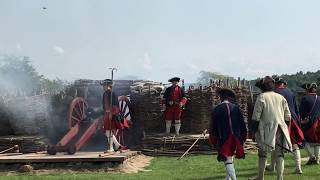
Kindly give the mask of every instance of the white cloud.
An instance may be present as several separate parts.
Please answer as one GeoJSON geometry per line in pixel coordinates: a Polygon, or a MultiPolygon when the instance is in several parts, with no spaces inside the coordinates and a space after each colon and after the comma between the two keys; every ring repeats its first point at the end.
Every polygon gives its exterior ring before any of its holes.
{"type": "Polygon", "coordinates": [[[16,45],[16,49],[19,50],[23,49],[22,48],[20,43],[17,43],[16,45]]]}
{"type": "Polygon", "coordinates": [[[151,71],[153,68],[152,63],[150,57],[148,53],[145,53],[143,57],[140,61],[142,63],[142,67],[146,70],[151,71]]]}
{"type": "Polygon", "coordinates": [[[201,70],[196,64],[192,63],[188,63],[187,65],[191,70],[196,71],[200,71],[201,70]]]}
{"type": "Polygon", "coordinates": [[[53,48],[56,53],[60,54],[64,54],[65,52],[65,51],[62,47],[56,46],[53,47],[53,48]]]}

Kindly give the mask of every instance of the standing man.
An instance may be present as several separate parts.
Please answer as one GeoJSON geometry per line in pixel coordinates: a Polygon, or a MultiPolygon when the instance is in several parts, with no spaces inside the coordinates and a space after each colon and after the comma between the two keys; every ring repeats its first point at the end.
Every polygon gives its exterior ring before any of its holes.
{"type": "MultiPolygon", "coordinates": [[[[291,120],[289,125],[289,129],[290,135],[293,151],[294,158],[296,166],[295,172],[298,174],[302,174],[301,165],[301,158],[299,146],[301,147],[303,144],[304,140],[304,136],[302,131],[300,125],[301,124],[297,105],[296,102],[295,97],[291,91],[286,87],[288,83],[282,78],[279,77],[275,78],[275,88],[276,86],[275,92],[283,96],[287,101],[290,110],[291,116],[291,120]]],[[[273,171],[275,170],[275,166],[276,162],[275,161],[276,156],[275,151],[272,153],[271,160],[271,164],[267,166],[266,170],[273,171]]]]}
{"type": "Polygon", "coordinates": [[[217,161],[224,161],[226,172],[226,180],[233,179],[231,180],[236,180],[236,175],[234,166],[233,161],[233,156],[239,159],[245,157],[243,144],[246,140],[247,135],[247,131],[243,116],[238,105],[234,104],[236,98],[235,94],[232,90],[228,89],[222,89],[218,91],[221,101],[221,103],[214,108],[212,112],[209,130],[209,141],[213,146],[217,148],[218,152],[217,161]]]}
{"type": "Polygon", "coordinates": [[[312,83],[310,84],[304,84],[302,87],[307,90],[306,91],[307,94],[301,99],[300,110],[301,120],[304,133],[306,141],[305,148],[308,153],[309,157],[309,159],[306,165],[319,164],[320,144],[320,97],[318,97],[317,92],[317,85],[316,83],[312,83]]]}
{"type": "Polygon", "coordinates": [[[165,91],[162,101],[162,108],[163,108],[166,125],[166,134],[169,135],[171,127],[172,121],[175,121],[175,135],[179,135],[181,124],[181,119],[182,107],[186,104],[187,100],[184,90],[184,89],[179,86],[180,77],[174,77],[168,80],[172,83],[172,86],[168,87],[165,91]]]}
{"type": "Polygon", "coordinates": [[[120,111],[118,104],[118,99],[114,92],[112,90],[113,84],[112,80],[108,79],[101,81],[101,85],[103,86],[104,91],[102,103],[104,112],[103,120],[103,124],[108,143],[108,147],[106,152],[113,152],[116,150],[120,150],[124,148],[118,141],[114,135],[116,130],[127,128],[129,128],[127,121],[121,114],[120,111]],[[115,145],[115,150],[114,148],[115,145]]]}
{"type": "Polygon", "coordinates": [[[260,88],[262,92],[257,98],[254,109],[252,117],[252,121],[250,125],[252,130],[255,134],[255,138],[257,142],[259,150],[258,151],[259,160],[258,161],[258,175],[254,180],[264,180],[264,174],[266,166],[267,156],[268,152],[276,151],[276,160],[277,180],[283,180],[284,162],[284,150],[292,151],[292,147],[289,133],[287,125],[290,123],[291,116],[289,108],[286,99],[281,95],[273,91],[275,87],[274,82],[275,84],[274,78],[267,76],[260,81],[255,85],[260,88]]]}

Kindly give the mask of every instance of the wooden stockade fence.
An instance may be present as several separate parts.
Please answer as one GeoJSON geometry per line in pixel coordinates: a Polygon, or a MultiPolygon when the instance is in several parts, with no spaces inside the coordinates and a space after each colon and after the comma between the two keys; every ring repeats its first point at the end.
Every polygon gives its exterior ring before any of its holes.
{"type": "Polygon", "coordinates": [[[240,78],[237,84],[232,87],[229,83],[222,83],[220,80],[215,83],[211,82],[209,86],[199,86],[198,88],[190,87],[186,93],[188,99],[182,119],[183,123],[182,124],[182,132],[191,133],[201,133],[202,129],[206,129],[209,127],[209,123],[211,116],[211,112],[214,106],[218,105],[220,103],[220,99],[217,93],[217,89],[227,87],[233,89],[236,94],[237,102],[243,114],[245,121],[248,122],[248,104],[250,96],[249,97],[250,92],[247,86],[245,86],[245,81],[240,81],[240,78]]]}
{"type": "MultiPolygon", "coordinates": [[[[156,156],[181,156],[196,140],[201,135],[197,134],[183,134],[179,136],[175,136],[167,137],[163,134],[150,134],[152,135],[147,135],[143,141],[143,147],[142,152],[147,155],[156,156]]],[[[208,143],[208,135],[204,136],[206,137],[201,137],[199,140],[189,152],[189,154],[217,154],[216,150],[208,143]]],[[[246,152],[253,151],[258,151],[257,144],[251,140],[253,139],[248,139],[245,143],[244,148],[246,152]]]]}

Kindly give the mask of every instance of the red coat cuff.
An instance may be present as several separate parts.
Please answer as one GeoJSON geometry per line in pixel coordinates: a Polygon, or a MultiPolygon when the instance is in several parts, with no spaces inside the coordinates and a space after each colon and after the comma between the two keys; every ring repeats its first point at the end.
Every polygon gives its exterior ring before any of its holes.
{"type": "Polygon", "coordinates": [[[187,101],[187,98],[183,97],[180,102],[182,105],[185,105],[187,101]]]}
{"type": "Polygon", "coordinates": [[[120,112],[120,111],[119,107],[115,106],[113,106],[112,111],[113,116],[114,115],[120,112]]]}

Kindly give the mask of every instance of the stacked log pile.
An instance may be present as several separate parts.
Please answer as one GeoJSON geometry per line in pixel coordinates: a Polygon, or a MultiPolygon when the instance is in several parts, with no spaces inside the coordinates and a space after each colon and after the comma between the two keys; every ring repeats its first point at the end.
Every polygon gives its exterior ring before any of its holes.
{"type": "Polygon", "coordinates": [[[149,95],[159,95],[163,92],[165,87],[164,87],[162,83],[150,81],[142,81],[138,80],[140,81],[134,81],[132,85],[130,87],[131,94],[149,95]]]}
{"type": "MultiPolygon", "coordinates": [[[[181,135],[177,137],[173,136],[174,137],[165,137],[164,134],[154,134],[150,135],[147,135],[143,141],[143,147],[142,152],[147,155],[156,156],[162,156],[160,155],[169,156],[180,156],[195,142],[197,138],[201,137],[197,143],[193,147],[189,152],[189,154],[217,154],[216,150],[208,142],[208,134],[204,137],[201,135],[190,134],[188,135],[181,135]]],[[[244,147],[245,151],[247,152],[258,151],[257,144],[250,139],[248,139],[244,147]]]]}
{"type": "MultiPolygon", "coordinates": [[[[0,138],[0,151],[3,151],[13,147],[13,146],[18,145],[19,149],[17,150],[22,153],[33,153],[43,151],[47,150],[46,149],[46,142],[44,138],[39,136],[3,136],[1,137],[0,138]]],[[[5,153],[16,152],[14,149],[12,150],[5,153]]]]}
{"type": "MultiPolygon", "coordinates": [[[[164,134],[159,134],[155,135],[147,135],[145,139],[143,141],[143,147],[142,152],[147,155],[156,156],[162,155],[169,156],[178,156],[183,154],[194,142],[200,135],[181,135],[177,137],[164,137],[164,134]]],[[[208,154],[212,153],[212,148],[208,143],[207,137],[203,137],[199,139],[199,140],[189,152],[191,154],[208,154]]]]}

